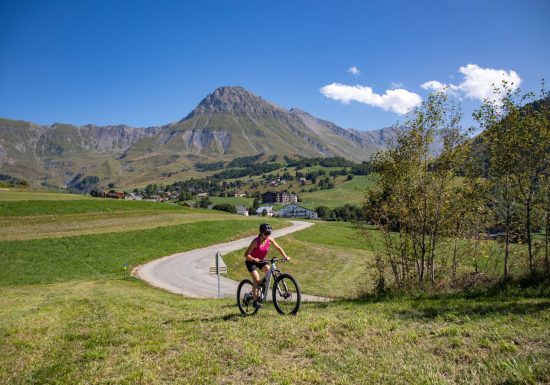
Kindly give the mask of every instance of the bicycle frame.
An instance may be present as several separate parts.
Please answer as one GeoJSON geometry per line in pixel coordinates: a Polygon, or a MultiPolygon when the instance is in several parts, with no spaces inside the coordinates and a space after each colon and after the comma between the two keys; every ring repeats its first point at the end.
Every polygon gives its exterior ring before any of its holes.
{"type": "MultiPolygon", "coordinates": [[[[282,273],[276,266],[277,258],[274,258],[269,261],[270,263],[270,268],[263,279],[259,281],[258,289],[263,288],[263,293],[261,297],[260,297],[262,301],[266,301],[268,293],[270,287],[271,279],[276,277],[282,273]]],[[[286,290],[286,285],[285,285],[283,281],[283,284],[286,290]]],[[[279,288],[279,295],[281,292],[279,288]]]]}
{"type": "Polygon", "coordinates": [[[267,297],[267,293],[269,289],[272,277],[275,277],[276,274],[281,272],[280,271],[276,269],[275,263],[272,263],[269,270],[268,271],[263,279],[259,281],[258,290],[261,286],[264,289],[261,298],[262,301],[265,301],[267,297]]]}

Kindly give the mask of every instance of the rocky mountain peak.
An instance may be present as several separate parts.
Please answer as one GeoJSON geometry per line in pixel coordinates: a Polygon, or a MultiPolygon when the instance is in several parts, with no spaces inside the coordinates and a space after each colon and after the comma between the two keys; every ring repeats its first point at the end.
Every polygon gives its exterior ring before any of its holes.
{"type": "Polygon", "coordinates": [[[200,114],[211,113],[243,113],[248,115],[265,113],[267,111],[275,109],[280,110],[280,107],[268,102],[262,98],[252,93],[241,87],[231,87],[227,86],[218,88],[213,92],[206,96],[199,104],[184,120],[200,114]]]}

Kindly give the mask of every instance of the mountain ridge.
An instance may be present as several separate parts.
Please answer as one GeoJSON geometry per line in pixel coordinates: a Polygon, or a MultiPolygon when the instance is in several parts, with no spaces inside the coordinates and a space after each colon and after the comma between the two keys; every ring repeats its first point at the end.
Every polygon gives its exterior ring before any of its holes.
{"type": "Polygon", "coordinates": [[[229,160],[238,157],[263,153],[269,155],[275,154],[296,157],[340,156],[356,161],[368,160],[372,154],[382,147],[383,136],[376,141],[357,130],[342,128],[331,122],[318,118],[297,108],[287,110],[252,93],[241,87],[219,87],[200,101],[194,109],[181,120],[161,126],[138,128],[122,124],[102,126],[87,124],[79,126],[57,122],[48,126],[0,118],[0,172],[28,180],[62,186],[66,184],[76,175],[95,175],[118,184],[135,185],[177,175],[196,176],[199,172],[194,165],[198,162],[229,160]]]}

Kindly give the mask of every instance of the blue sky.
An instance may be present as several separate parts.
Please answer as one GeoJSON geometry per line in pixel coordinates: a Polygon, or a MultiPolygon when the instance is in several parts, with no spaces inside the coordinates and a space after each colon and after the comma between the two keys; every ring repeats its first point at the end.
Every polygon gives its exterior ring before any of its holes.
{"type": "Polygon", "coordinates": [[[506,1],[284,1],[152,1],[126,0],[114,1],[0,0],[0,116],[43,124],[58,122],[78,124],[127,124],[138,127],[166,124],[183,118],[209,93],[219,86],[241,86],[284,108],[296,107],[346,128],[366,130],[387,127],[403,119],[402,112],[426,98],[431,90],[444,83],[463,101],[466,124],[472,123],[468,117],[479,104],[492,79],[503,77],[516,80],[524,91],[539,91],[541,78],[550,76],[550,1],[540,0],[506,1]]]}

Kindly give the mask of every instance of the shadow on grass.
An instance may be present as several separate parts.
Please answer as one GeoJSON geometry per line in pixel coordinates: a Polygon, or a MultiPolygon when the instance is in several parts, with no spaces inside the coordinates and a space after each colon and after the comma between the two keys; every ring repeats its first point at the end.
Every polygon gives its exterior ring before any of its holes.
{"type": "Polygon", "coordinates": [[[509,315],[533,315],[550,309],[550,300],[542,302],[524,302],[520,303],[516,302],[484,302],[482,303],[466,300],[460,301],[431,301],[430,305],[426,305],[418,301],[413,301],[410,307],[395,312],[396,315],[402,318],[415,319],[432,319],[441,318],[449,320],[472,319],[476,319],[497,316],[499,317],[509,315]]]}
{"type": "Polygon", "coordinates": [[[547,291],[522,290],[513,292],[505,292],[498,295],[484,293],[473,294],[439,294],[411,296],[407,295],[379,296],[371,296],[358,299],[341,299],[326,303],[307,303],[307,308],[320,312],[328,307],[337,306],[344,308],[349,307],[349,311],[353,311],[353,307],[368,306],[376,306],[379,311],[393,317],[411,319],[426,320],[440,318],[457,322],[462,320],[498,317],[509,315],[531,315],[550,310],[550,298],[547,291]]]}
{"type": "Polygon", "coordinates": [[[175,322],[183,323],[205,323],[232,322],[236,322],[245,318],[239,313],[234,313],[232,314],[227,314],[222,316],[212,317],[201,317],[179,320],[175,322]]]}

